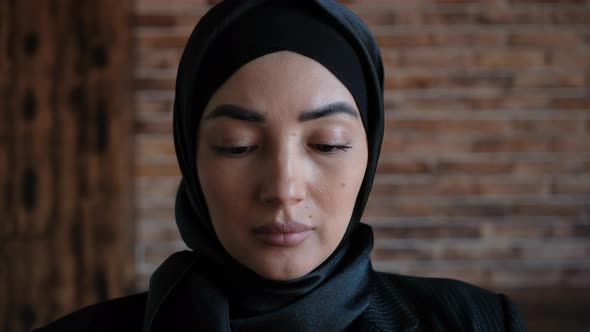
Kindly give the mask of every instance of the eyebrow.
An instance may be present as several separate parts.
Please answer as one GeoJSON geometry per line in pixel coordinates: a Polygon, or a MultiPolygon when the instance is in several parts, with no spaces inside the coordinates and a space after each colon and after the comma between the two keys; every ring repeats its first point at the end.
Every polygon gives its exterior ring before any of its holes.
{"type": "MultiPolygon", "coordinates": [[[[265,123],[265,116],[259,112],[236,105],[230,104],[223,104],[218,106],[205,116],[205,120],[211,120],[223,117],[227,117],[243,121],[258,123],[265,123]]],[[[336,102],[314,109],[306,111],[300,114],[298,118],[299,122],[304,122],[324,117],[340,114],[345,114],[358,119],[359,116],[352,106],[345,102],[336,102]]]]}
{"type": "Polygon", "coordinates": [[[336,102],[321,107],[317,109],[310,110],[303,113],[299,115],[299,121],[302,122],[316,119],[328,116],[339,114],[346,114],[358,119],[358,114],[348,103],[344,102],[336,102]]]}

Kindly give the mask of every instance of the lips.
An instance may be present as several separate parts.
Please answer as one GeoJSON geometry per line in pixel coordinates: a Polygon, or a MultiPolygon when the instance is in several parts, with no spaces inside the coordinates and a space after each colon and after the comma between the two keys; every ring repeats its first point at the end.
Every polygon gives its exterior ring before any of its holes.
{"type": "Polygon", "coordinates": [[[274,222],[254,228],[253,232],[256,238],[265,244],[272,246],[283,247],[293,247],[302,243],[312,232],[313,228],[304,224],[292,221],[286,222],[274,222]]]}

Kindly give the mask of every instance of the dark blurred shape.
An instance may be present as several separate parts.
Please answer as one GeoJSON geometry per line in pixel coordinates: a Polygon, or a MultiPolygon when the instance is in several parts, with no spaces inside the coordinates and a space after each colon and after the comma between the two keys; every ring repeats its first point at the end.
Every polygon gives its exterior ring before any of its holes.
{"type": "Polygon", "coordinates": [[[133,126],[131,44],[131,1],[108,0],[91,2],[42,0],[0,1],[0,331],[27,331],[89,304],[126,294],[133,284],[134,272],[134,252],[132,178],[133,126]]]}

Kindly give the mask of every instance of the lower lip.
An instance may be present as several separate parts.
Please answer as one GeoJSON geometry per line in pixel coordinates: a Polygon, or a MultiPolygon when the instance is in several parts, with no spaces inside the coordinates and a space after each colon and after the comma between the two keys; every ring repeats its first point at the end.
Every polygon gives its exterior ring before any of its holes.
{"type": "Polygon", "coordinates": [[[301,232],[291,233],[269,233],[259,232],[255,233],[256,238],[265,244],[272,246],[283,247],[294,247],[300,244],[307,239],[312,232],[312,229],[301,232]]]}

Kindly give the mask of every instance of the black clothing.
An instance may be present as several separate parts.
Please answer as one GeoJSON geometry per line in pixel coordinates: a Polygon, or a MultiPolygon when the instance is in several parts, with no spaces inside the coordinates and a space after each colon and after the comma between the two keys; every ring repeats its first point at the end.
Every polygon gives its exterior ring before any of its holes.
{"type": "MultiPolygon", "coordinates": [[[[366,310],[369,300],[370,254],[373,243],[372,229],[360,222],[374,177],[383,134],[383,67],[377,44],[366,25],[354,14],[345,7],[332,0],[225,0],[211,9],[196,26],[187,43],[178,70],[174,108],[174,134],[176,151],[183,178],[176,198],[176,221],[183,239],[203,268],[191,274],[185,287],[186,301],[200,313],[194,325],[208,331],[253,330],[270,329],[275,326],[283,331],[343,330],[366,310]],[[197,128],[210,97],[232,73],[253,59],[282,50],[292,51],[314,60],[333,73],[351,93],[358,107],[367,138],[368,154],[367,167],[345,235],[335,250],[320,266],[301,278],[284,281],[266,280],[236,261],[224,248],[215,234],[201,189],[196,164],[197,128]]],[[[173,278],[182,272],[165,267],[155,274],[173,278]]],[[[159,278],[151,278],[150,295],[164,288],[159,278]]]]}
{"type": "MultiPolygon", "coordinates": [[[[369,306],[350,328],[351,331],[526,331],[525,325],[515,307],[506,296],[488,291],[456,280],[412,277],[376,272],[371,272],[369,306]]],[[[148,294],[142,293],[93,305],[73,313],[37,331],[41,332],[74,331],[123,331],[136,332],[142,331],[148,294]]],[[[167,304],[162,308],[168,316],[167,325],[153,331],[205,331],[198,326],[190,327],[186,323],[200,318],[190,316],[190,309],[185,306],[171,306],[167,304]]]]}
{"type": "Polygon", "coordinates": [[[371,268],[369,254],[373,245],[371,227],[361,224],[348,241],[318,268],[301,278],[287,281],[273,281],[264,279],[242,266],[243,271],[237,271],[206,261],[202,255],[186,251],[172,255],[156,270],[151,279],[144,326],[148,331],[166,330],[171,322],[182,322],[183,326],[196,326],[205,331],[311,331],[344,331],[367,309],[369,302],[371,268]],[[174,308],[171,312],[164,308],[174,308]],[[178,308],[186,308],[183,312],[178,308]]]}

